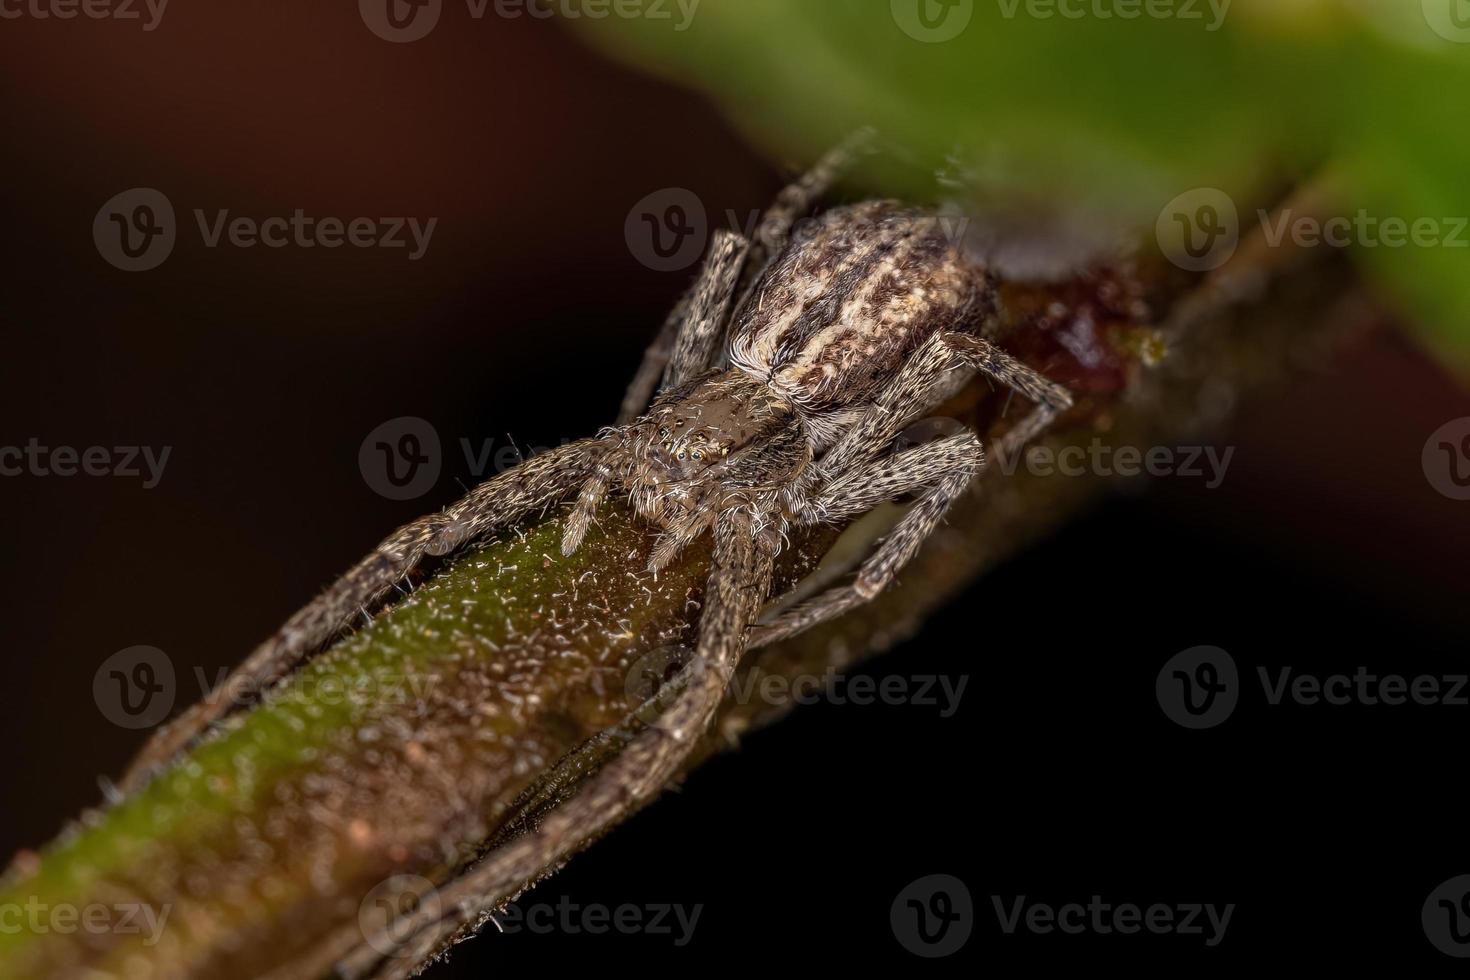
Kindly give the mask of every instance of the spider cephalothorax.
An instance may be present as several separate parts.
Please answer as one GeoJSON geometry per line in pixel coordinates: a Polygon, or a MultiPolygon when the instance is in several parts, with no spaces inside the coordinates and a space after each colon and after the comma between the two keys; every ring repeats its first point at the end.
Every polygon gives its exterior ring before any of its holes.
{"type": "Polygon", "coordinates": [[[725,371],[709,373],[684,385],[661,400],[647,416],[628,428],[633,468],[628,477],[649,493],[673,492],[691,484],[725,480],[735,485],[748,485],[770,469],[764,463],[766,449],[777,443],[805,442],[805,430],[792,404],[740,371],[725,371]]]}
{"type": "MultiPolygon", "coordinates": [[[[631,385],[616,427],[533,458],[476,488],[456,505],[402,527],[260,647],[228,682],[258,689],[279,678],[341,631],[358,613],[376,608],[426,555],[443,555],[578,494],[562,535],[563,553],[576,552],[604,498],[615,488],[628,494],[636,516],[661,532],[649,563],[655,572],[706,531],[713,529],[712,563],[703,600],[697,647],[676,695],[660,708],[656,724],[631,736],[618,755],[565,800],[540,829],[502,845],[443,889],[434,905],[446,914],[414,921],[414,948],[425,956],[534,877],[650,798],[676,774],[707,727],[744,649],[798,632],[869,599],[893,580],[986,462],[978,437],[965,431],[909,448],[895,442],[902,430],[975,373],[1013,389],[1036,405],[999,443],[1009,457],[1072,403],[1067,392],[989,343],[996,295],[988,270],[968,260],[937,214],[881,200],[834,209],[797,228],[854,148],[846,145],[781,194],[752,237],[717,232],[697,282],[670,317],[631,385]],[[892,499],[915,500],[849,584],[830,589],[757,626],[772,585],[774,559],[790,526],[844,523],[892,499]]],[[[203,702],[150,742],[124,781],[132,787],[171,759],[228,707],[224,699],[203,702]]]]}
{"type": "Polygon", "coordinates": [[[707,373],[669,392],[646,416],[629,426],[609,462],[628,491],[636,513],[666,530],[649,563],[656,572],[713,524],[717,513],[733,506],[761,514],[760,527],[782,535],[789,520],[789,496],[811,462],[811,449],[801,417],[787,400],[739,370],[707,373]]]}
{"type": "Polygon", "coordinates": [[[789,522],[792,497],[813,457],[808,434],[797,409],[769,386],[738,370],[712,370],[667,392],[646,415],[622,429],[606,434],[608,450],[596,475],[588,484],[564,535],[563,553],[574,551],[608,482],[624,487],[637,514],[666,531],[651,555],[650,568],[657,572],[714,523],[717,514],[736,506],[758,516],[758,529],[782,536],[789,522]]]}
{"type": "MultiPolygon", "coordinates": [[[[665,531],[649,562],[656,572],[730,509],[741,508],[774,549],[792,522],[814,523],[830,519],[833,503],[823,496],[857,464],[874,455],[895,417],[920,407],[902,372],[912,362],[920,365],[913,381],[926,393],[944,367],[922,367],[929,346],[940,336],[979,342],[974,335],[993,311],[993,287],[984,268],[965,257],[937,214],[887,201],[872,201],[829,211],[809,223],[769,262],[727,324],[725,311],[739,281],[745,242],[727,232],[717,236],[706,279],[696,286],[679,341],[665,375],[664,392],[645,416],[605,434],[607,454],[585,487],[563,538],[564,554],[576,550],[604,493],[615,484],[626,489],[637,513],[665,531]]],[[[979,468],[978,448],[953,443],[955,473],[979,468]]]]}

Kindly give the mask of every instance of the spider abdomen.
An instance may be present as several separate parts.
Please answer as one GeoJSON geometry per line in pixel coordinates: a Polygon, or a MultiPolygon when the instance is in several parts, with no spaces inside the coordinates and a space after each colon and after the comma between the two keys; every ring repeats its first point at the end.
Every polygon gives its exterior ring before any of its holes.
{"type": "Polygon", "coordinates": [[[735,367],[772,388],[810,418],[869,403],[913,351],[939,331],[973,328],[990,307],[990,284],[984,269],[963,255],[949,222],[937,214],[886,201],[872,201],[828,211],[808,224],[760,276],[729,333],[729,359],[735,367]]]}

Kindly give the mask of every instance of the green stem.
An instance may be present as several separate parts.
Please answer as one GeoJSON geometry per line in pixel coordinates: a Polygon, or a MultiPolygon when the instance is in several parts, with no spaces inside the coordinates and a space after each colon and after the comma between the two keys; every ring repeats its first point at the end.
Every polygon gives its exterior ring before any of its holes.
{"type": "MultiPolygon", "coordinates": [[[[626,720],[647,692],[638,679],[646,653],[691,644],[708,556],[698,546],[656,579],[644,573],[651,534],[614,507],[575,556],[559,555],[560,515],[468,551],[359,631],[342,640],[135,795],[81,818],[39,855],[26,855],[0,882],[0,955],[6,976],[129,975],[134,968],[169,977],[311,976],[321,972],[358,933],[359,915],[394,875],[412,875],[439,884],[489,840],[502,839],[561,798],[545,781],[560,759],[626,720]]],[[[1201,383],[1242,388],[1274,373],[1287,357],[1336,334],[1355,303],[1340,264],[1329,256],[1291,277],[1291,285],[1245,315],[1208,313],[1194,318],[1160,367],[1145,370],[1136,347],[1127,362],[1131,383],[1116,392],[1089,396],[1049,441],[1053,447],[1087,444],[1102,433],[1114,444],[1148,445],[1198,427],[1201,383]]],[[[835,623],[751,657],[744,669],[792,678],[846,666],[916,629],[927,612],[984,570],[1087,504],[1105,480],[1042,478],[1022,467],[1010,476],[991,471],[904,575],[900,585],[835,623]]],[[[709,755],[737,733],[785,714],[789,704],[730,703],[700,755],[709,755]]],[[[988,433],[995,430],[998,398],[970,393],[945,412],[988,433]]],[[[832,542],[826,533],[795,540],[785,578],[803,574],[832,542]]],[[[833,554],[863,550],[886,527],[882,516],[854,527],[833,554]]],[[[1122,350],[1139,325],[1119,321],[1097,328],[1122,350]]],[[[1063,287],[1043,303],[1086,301],[1063,287]]]]}

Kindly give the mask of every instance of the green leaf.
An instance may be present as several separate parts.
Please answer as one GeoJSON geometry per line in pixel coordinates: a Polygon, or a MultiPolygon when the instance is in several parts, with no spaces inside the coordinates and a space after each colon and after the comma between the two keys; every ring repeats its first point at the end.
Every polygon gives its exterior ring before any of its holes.
{"type": "Polygon", "coordinates": [[[688,15],[576,18],[587,35],[617,56],[707,91],[745,131],[785,159],[806,160],[859,125],[872,124],[909,159],[883,154],[861,178],[871,189],[918,199],[934,194],[933,172],[954,156],[982,200],[1028,209],[1059,208],[1083,219],[1147,231],[1170,200],[1197,187],[1221,188],[1237,203],[1244,234],[1259,233],[1257,209],[1274,204],[1283,189],[1330,174],[1341,193],[1320,220],[1335,216],[1434,222],[1434,244],[1385,245],[1379,235],[1353,232],[1353,247],[1363,267],[1400,303],[1425,338],[1462,365],[1470,361],[1470,235],[1460,224],[1470,213],[1470,131],[1459,108],[1470,85],[1470,5],[1461,0],[1378,3],[1369,0],[886,0],[701,0],[688,15]]]}

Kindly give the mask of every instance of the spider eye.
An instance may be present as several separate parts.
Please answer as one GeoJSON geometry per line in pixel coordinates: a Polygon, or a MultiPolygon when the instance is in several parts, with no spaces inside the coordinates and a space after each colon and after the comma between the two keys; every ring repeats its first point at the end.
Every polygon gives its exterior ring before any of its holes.
{"type": "Polygon", "coordinates": [[[676,458],[681,461],[686,458],[686,454],[684,450],[677,451],[676,458]]]}
{"type": "Polygon", "coordinates": [[[702,453],[696,451],[691,454],[693,460],[698,461],[702,459],[702,453]]]}

